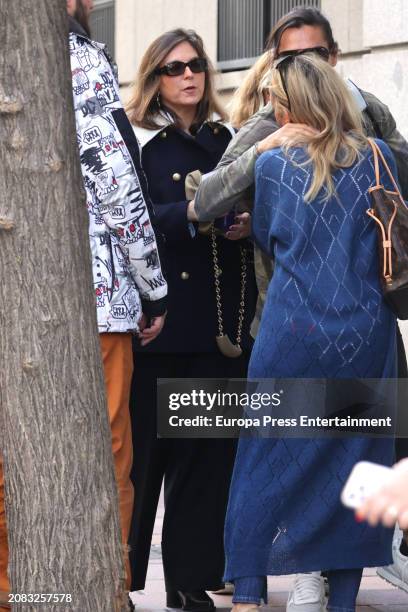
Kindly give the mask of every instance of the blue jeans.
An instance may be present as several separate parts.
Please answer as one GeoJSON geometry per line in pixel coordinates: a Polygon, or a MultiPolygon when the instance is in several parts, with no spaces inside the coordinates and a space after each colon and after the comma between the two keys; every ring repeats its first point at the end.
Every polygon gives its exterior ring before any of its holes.
{"type": "Polygon", "coordinates": [[[263,599],[264,603],[267,604],[267,580],[266,576],[255,576],[253,577],[241,577],[234,580],[234,592],[232,600],[233,603],[252,603],[260,605],[263,599]]]}
{"type": "Polygon", "coordinates": [[[363,569],[353,569],[349,570],[335,570],[326,572],[329,584],[329,591],[328,612],[355,612],[356,600],[362,577],[363,569]]]}
{"type": "MultiPolygon", "coordinates": [[[[328,612],[355,612],[355,608],[356,600],[361,581],[363,569],[354,569],[350,570],[335,570],[327,572],[330,594],[329,593],[328,612]]],[[[264,601],[265,605],[267,602],[267,584],[265,576],[255,576],[253,577],[242,577],[234,580],[235,589],[232,601],[235,603],[251,603],[259,605],[264,601]]]]}

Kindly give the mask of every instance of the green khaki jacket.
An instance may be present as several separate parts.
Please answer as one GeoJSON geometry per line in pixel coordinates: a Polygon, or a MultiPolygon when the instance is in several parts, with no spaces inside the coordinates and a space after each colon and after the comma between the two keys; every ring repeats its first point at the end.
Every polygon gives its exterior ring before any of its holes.
{"type": "MultiPolygon", "coordinates": [[[[217,167],[213,172],[205,176],[199,187],[195,197],[195,208],[200,221],[210,221],[225,214],[235,206],[245,204],[248,208],[253,208],[254,192],[254,171],[257,155],[255,144],[279,128],[275,120],[272,106],[268,104],[247,121],[232,140],[217,167]]],[[[370,93],[361,91],[367,107],[363,112],[363,117],[366,134],[373,137],[379,137],[387,143],[393,152],[397,163],[399,182],[404,198],[408,200],[408,143],[397,130],[395,121],[387,106],[370,93]]],[[[273,271],[273,261],[255,246],[255,269],[259,294],[255,318],[251,328],[252,336],[256,336],[269,282],[273,271]]]]}

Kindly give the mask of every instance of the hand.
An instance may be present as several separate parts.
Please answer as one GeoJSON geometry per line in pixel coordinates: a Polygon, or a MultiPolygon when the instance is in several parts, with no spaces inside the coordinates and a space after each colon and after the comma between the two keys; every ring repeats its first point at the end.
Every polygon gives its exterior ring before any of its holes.
{"type": "Polygon", "coordinates": [[[188,203],[187,212],[187,219],[191,222],[198,222],[198,217],[196,213],[194,205],[196,201],[192,200],[188,203]]]}
{"type": "Polygon", "coordinates": [[[145,314],[143,312],[138,322],[139,331],[143,331],[146,327],[147,323],[147,318],[145,314]]]}
{"type": "Polygon", "coordinates": [[[403,531],[408,529],[408,459],[405,459],[394,465],[392,477],[378,492],[369,497],[361,507],[356,512],[356,519],[359,521],[367,520],[370,525],[375,526],[381,522],[385,527],[392,527],[398,521],[400,527],[403,531]]]}
{"type": "MultiPolygon", "coordinates": [[[[139,332],[138,336],[141,341],[141,346],[145,346],[157,337],[160,333],[163,327],[165,320],[166,314],[155,317],[152,318],[148,327],[144,327],[144,329],[139,332]]],[[[145,315],[142,316],[145,317],[145,315]]]]}
{"type": "Polygon", "coordinates": [[[229,240],[238,240],[249,237],[251,233],[251,215],[247,212],[235,216],[237,223],[230,226],[229,230],[226,232],[225,237],[229,240]]]}
{"type": "Polygon", "coordinates": [[[287,123],[261,141],[259,141],[257,147],[259,154],[261,154],[273,148],[287,145],[304,144],[308,142],[319,133],[316,129],[304,124],[287,123]]]}

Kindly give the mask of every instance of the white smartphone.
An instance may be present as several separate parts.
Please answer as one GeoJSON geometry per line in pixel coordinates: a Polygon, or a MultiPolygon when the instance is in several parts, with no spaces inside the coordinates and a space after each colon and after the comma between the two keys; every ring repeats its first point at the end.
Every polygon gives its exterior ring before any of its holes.
{"type": "Polygon", "coordinates": [[[357,463],[354,467],[341,493],[341,501],[347,507],[353,509],[358,509],[368,497],[373,494],[388,482],[393,472],[392,468],[370,462],[361,461],[357,463]]]}

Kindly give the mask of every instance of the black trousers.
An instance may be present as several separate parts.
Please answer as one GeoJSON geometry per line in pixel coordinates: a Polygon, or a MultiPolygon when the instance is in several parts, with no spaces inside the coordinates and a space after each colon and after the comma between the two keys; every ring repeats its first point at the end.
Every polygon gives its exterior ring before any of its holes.
{"type": "Polygon", "coordinates": [[[135,501],[129,540],[132,577],[132,590],[144,589],[152,535],[161,486],[164,478],[165,512],[162,533],[162,552],[166,589],[191,590],[197,589],[214,590],[220,586],[224,569],[223,531],[230,484],[236,449],[236,439],[157,439],[156,400],[156,379],[161,377],[174,378],[246,378],[249,355],[244,355],[236,359],[227,358],[219,353],[207,354],[154,354],[134,352],[134,372],[131,395],[131,408],[134,456],[132,479],[135,489],[135,501]]]}

